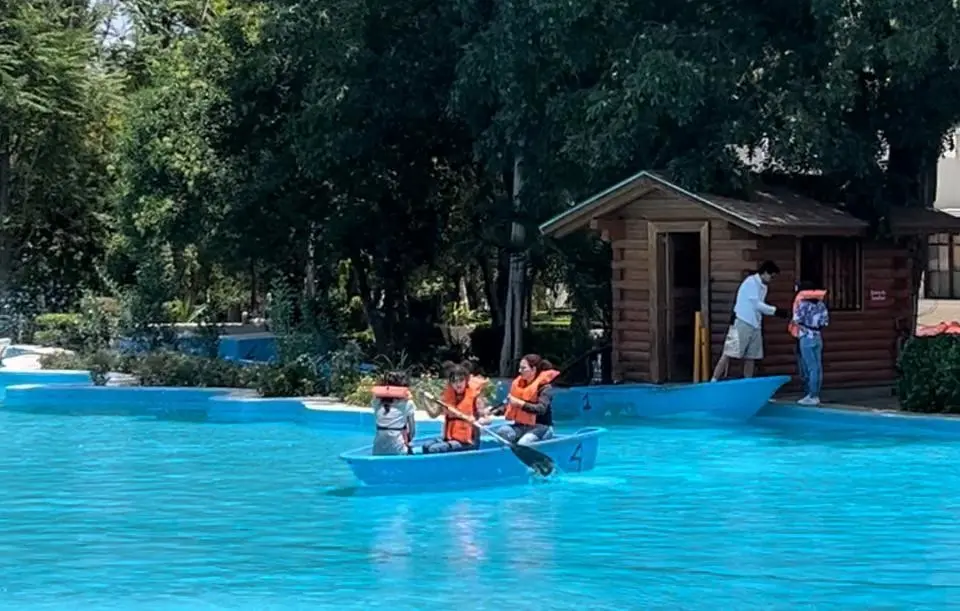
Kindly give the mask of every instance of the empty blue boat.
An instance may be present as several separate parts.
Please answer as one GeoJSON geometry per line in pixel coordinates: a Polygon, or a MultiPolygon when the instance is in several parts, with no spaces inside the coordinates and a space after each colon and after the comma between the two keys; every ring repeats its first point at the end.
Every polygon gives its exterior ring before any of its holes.
{"type": "MultiPolygon", "coordinates": [[[[359,481],[366,486],[388,489],[461,488],[522,483],[530,481],[531,471],[507,448],[490,439],[483,438],[479,450],[426,455],[372,456],[371,445],[340,454],[359,481]]],[[[531,445],[555,460],[558,472],[577,473],[592,470],[595,466],[600,436],[607,432],[604,428],[592,427],[582,429],[572,434],[559,434],[552,439],[531,445]]]]}
{"type": "Polygon", "coordinates": [[[555,419],[583,419],[589,421],[609,419],[682,419],[731,421],[742,422],[751,418],[765,406],[779,389],[790,380],[790,376],[770,376],[693,384],[622,384],[556,388],[552,405],[555,419]]]}

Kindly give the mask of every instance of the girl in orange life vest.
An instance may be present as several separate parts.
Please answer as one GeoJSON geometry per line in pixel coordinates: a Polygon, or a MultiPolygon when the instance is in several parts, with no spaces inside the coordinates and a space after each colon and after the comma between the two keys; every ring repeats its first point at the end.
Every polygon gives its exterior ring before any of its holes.
{"type": "Polygon", "coordinates": [[[552,402],[553,390],[551,383],[559,374],[550,362],[535,354],[528,354],[521,359],[519,366],[519,375],[513,382],[504,407],[506,418],[513,422],[499,428],[496,433],[508,440],[523,444],[527,444],[553,437],[552,402]]]}
{"type": "Polygon", "coordinates": [[[388,372],[377,386],[373,387],[373,405],[375,417],[376,429],[372,453],[376,455],[394,455],[411,453],[411,441],[415,436],[415,406],[410,397],[409,381],[405,372],[388,372]]]}
{"type": "MultiPolygon", "coordinates": [[[[489,423],[490,419],[486,414],[486,405],[479,388],[471,384],[468,370],[461,365],[451,364],[446,364],[447,384],[441,396],[441,402],[454,407],[462,414],[483,424],[489,423]]],[[[442,437],[423,445],[423,453],[439,453],[475,449],[479,444],[480,432],[469,422],[450,412],[446,412],[442,437]]]]}

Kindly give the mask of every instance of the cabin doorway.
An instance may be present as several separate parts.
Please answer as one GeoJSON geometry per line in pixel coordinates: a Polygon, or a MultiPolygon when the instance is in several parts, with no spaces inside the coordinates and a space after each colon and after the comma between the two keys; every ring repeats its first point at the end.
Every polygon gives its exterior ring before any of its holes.
{"type": "MultiPolygon", "coordinates": [[[[707,224],[663,223],[658,226],[656,232],[656,300],[651,300],[657,307],[656,317],[658,332],[655,339],[654,362],[652,368],[655,381],[676,383],[693,381],[695,353],[694,347],[696,311],[709,312],[708,302],[709,270],[707,224]]],[[[708,324],[709,314],[703,324],[708,324]]]]}

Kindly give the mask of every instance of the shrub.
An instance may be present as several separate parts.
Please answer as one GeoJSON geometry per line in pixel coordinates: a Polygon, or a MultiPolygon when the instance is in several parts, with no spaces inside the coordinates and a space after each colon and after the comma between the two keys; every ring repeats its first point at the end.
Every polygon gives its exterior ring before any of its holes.
{"type": "Polygon", "coordinates": [[[66,348],[75,350],[82,347],[81,324],[81,315],[74,313],[47,313],[36,316],[33,323],[34,328],[33,341],[40,345],[66,348]]]}
{"type": "Polygon", "coordinates": [[[330,353],[321,369],[321,374],[326,380],[325,391],[342,398],[355,390],[362,376],[360,369],[363,359],[363,351],[357,343],[350,341],[344,347],[330,353]]]}
{"type": "Polygon", "coordinates": [[[940,335],[931,337],[914,337],[905,344],[898,361],[898,377],[897,386],[899,400],[902,408],[909,411],[935,413],[960,413],[960,337],[953,335],[940,335]]]}
{"type": "Polygon", "coordinates": [[[221,387],[228,388],[242,388],[248,385],[250,377],[249,373],[243,366],[229,361],[188,355],[171,351],[159,351],[140,356],[128,356],[122,364],[124,371],[137,377],[141,386],[221,387]]]}
{"type": "Polygon", "coordinates": [[[253,386],[262,397],[285,397],[317,395],[323,393],[323,382],[316,370],[310,362],[304,359],[276,364],[272,364],[255,367],[253,371],[253,386]]]}
{"type": "Polygon", "coordinates": [[[377,377],[370,375],[364,375],[358,379],[354,388],[344,394],[343,399],[345,403],[363,407],[367,407],[371,405],[373,399],[372,388],[377,385],[378,381],[377,377]]]}
{"type": "Polygon", "coordinates": [[[53,370],[87,370],[87,361],[86,357],[75,353],[65,352],[42,355],[39,360],[40,365],[42,369],[53,370]]]}

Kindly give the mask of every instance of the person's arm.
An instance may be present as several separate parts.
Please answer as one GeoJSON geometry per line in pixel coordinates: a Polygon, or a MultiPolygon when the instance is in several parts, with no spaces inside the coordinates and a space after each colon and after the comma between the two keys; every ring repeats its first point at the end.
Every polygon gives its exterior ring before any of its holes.
{"type": "Polygon", "coordinates": [[[478,418],[487,415],[487,413],[491,408],[489,407],[485,397],[481,396],[477,396],[475,403],[475,413],[478,418]]]}
{"type": "Polygon", "coordinates": [[[824,328],[828,326],[830,322],[829,309],[824,304],[822,315],[823,313],[821,328],[824,328]]]}
{"type": "Polygon", "coordinates": [[[409,436],[412,441],[416,436],[416,407],[413,401],[408,401],[408,411],[406,416],[407,420],[407,427],[409,432],[409,436]]]}
{"type": "Polygon", "coordinates": [[[750,304],[754,309],[762,314],[769,316],[774,316],[777,312],[777,307],[768,304],[761,298],[760,289],[757,282],[752,282],[747,288],[749,292],[747,297],[750,304]]]}
{"type": "Polygon", "coordinates": [[[538,394],[537,401],[532,403],[525,401],[521,407],[522,410],[539,415],[545,414],[549,411],[552,401],[553,389],[552,385],[547,384],[540,388],[538,394]]]}

